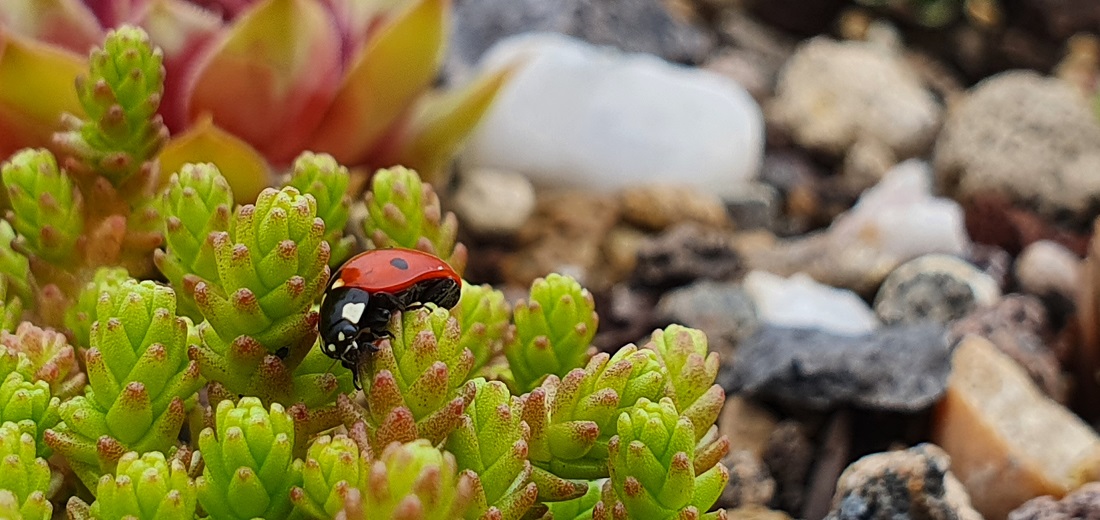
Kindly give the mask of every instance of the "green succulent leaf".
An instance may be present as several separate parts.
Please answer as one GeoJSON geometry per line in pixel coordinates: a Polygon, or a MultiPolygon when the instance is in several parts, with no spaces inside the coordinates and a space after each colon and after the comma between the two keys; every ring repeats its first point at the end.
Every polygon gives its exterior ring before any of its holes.
{"type": "Polygon", "coordinates": [[[27,432],[20,426],[12,422],[4,422],[0,427],[0,517],[17,519],[36,519],[47,520],[51,518],[53,507],[46,495],[49,489],[51,478],[51,472],[46,460],[37,455],[36,443],[33,434],[27,432]]]}
{"type": "Polygon", "coordinates": [[[456,242],[457,230],[457,218],[450,212],[443,214],[438,195],[430,184],[422,182],[416,171],[401,166],[377,171],[372,180],[372,189],[365,194],[366,216],[362,222],[369,249],[396,247],[416,249],[433,254],[444,260],[459,274],[463,273],[467,258],[467,251],[464,245],[456,242]]]}
{"type": "Polygon", "coordinates": [[[34,435],[38,456],[48,457],[51,451],[42,440],[46,430],[55,426],[59,421],[59,411],[60,399],[51,395],[49,384],[44,381],[31,381],[19,372],[12,372],[7,374],[0,384],[0,422],[17,424],[24,431],[34,435]]]}
{"type": "Polygon", "coordinates": [[[213,163],[198,164],[185,164],[178,173],[172,175],[163,194],[162,205],[165,214],[164,229],[166,248],[155,252],[155,262],[160,271],[167,277],[179,295],[181,313],[199,321],[202,317],[194,300],[195,286],[201,281],[218,281],[218,270],[211,233],[227,232],[234,203],[233,194],[227,181],[213,163]]]}
{"type": "Polygon", "coordinates": [[[148,281],[128,280],[116,288],[102,292],[97,305],[96,320],[91,329],[91,347],[85,354],[89,384],[84,394],[62,404],[60,411],[63,423],[46,434],[46,443],[65,456],[86,485],[93,488],[101,475],[112,470],[119,457],[129,451],[145,452],[166,451],[174,445],[186,416],[186,408],[192,404],[203,382],[196,363],[188,359],[189,320],[177,316],[175,295],[171,288],[148,281]]]}
{"type": "Polygon", "coordinates": [[[392,442],[407,442],[417,438],[425,438],[436,444],[443,442],[449,433],[459,426],[466,403],[473,397],[474,386],[465,384],[473,363],[473,353],[461,346],[458,322],[444,309],[427,307],[395,314],[390,321],[391,340],[383,341],[370,359],[368,377],[363,377],[368,409],[365,418],[374,435],[373,446],[378,449],[392,442]]]}
{"type": "Polygon", "coordinates": [[[230,344],[242,336],[249,336],[273,354],[285,348],[304,354],[315,338],[316,313],[310,309],[325,288],[329,277],[329,244],[324,240],[325,224],[317,215],[316,201],[292,187],[280,189],[265,189],[254,204],[238,207],[227,232],[215,232],[211,236],[218,276],[216,280],[198,282],[193,292],[199,309],[223,342],[230,344]]]}
{"type": "Polygon", "coordinates": [[[17,306],[29,305],[34,303],[32,288],[33,280],[31,277],[28,258],[11,247],[16,239],[16,233],[11,224],[5,220],[0,220],[0,273],[6,281],[4,289],[6,293],[3,300],[9,306],[17,306]]]}
{"type": "Polygon", "coordinates": [[[331,247],[330,267],[336,268],[348,259],[355,245],[354,237],[343,235],[349,219],[350,203],[348,188],[350,180],[348,169],[341,165],[330,155],[305,152],[295,160],[290,178],[287,185],[298,189],[301,193],[312,195],[317,203],[317,213],[325,223],[326,232],[325,237],[331,247]]]}
{"type": "Polygon", "coordinates": [[[311,518],[322,520],[333,518],[344,505],[349,489],[360,489],[370,485],[368,478],[373,462],[369,446],[359,444],[349,436],[340,434],[335,436],[326,435],[315,439],[310,446],[302,468],[302,485],[291,490],[291,499],[297,511],[311,518]]]}
{"type": "Polygon", "coordinates": [[[504,352],[510,364],[514,387],[517,392],[527,392],[539,385],[547,374],[563,377],[573,369],[584,365],[588,356],[589,346],[599,324],[592,295],[573,278],[555,273],[536,280],[532,285],[528,300],[517,303],[514,313],[515,333],[509,342],[505,345],[504,352]]]}
{"type": "Polygon", "coordinates": [[[23,310],[22,300],[17,296],[8,297],[8,290],[10,286],[7,280],[0,278],[0,331],[5,332],[13,332],[22,320],[23,310]]]}
{"type": "Polygon", "coordinates": [[[562,478],[590,480],[607,477],[608,444],[615,430],[615,425],[620,413],[631,408],[640,399],[658,399],[664,389],[662,372],[653,351],[639,351],[634,345],[627,345],[612,356],[602,352],[591,358],[585,369],[574,369],[562,379],[552,375],[546,379],[541,388],[545,391],[547,406],[541,409],[533,405],[524,409],[525,417],[531,427],[531,459],[535,465],[562,478]]]}
{"type": "Polygon", "coordinates": [[[205,428],[199,436],[199,445],[205,464],[203,474],[196,481],[198,501],[211,518],[223,519],[288,518],[292,508],[290,493],[292,488],[301,484],[302,462],[293,460],[295,433],[293,420],[281,405],[274,403],[266,410],[258,398],[244,396],[237,404],[227,400],[219,402],[215,414],[215,428],[205,428]]]}
{"type": "Polygon", "coordinates": [[[467,471],[459,472],[453,455],[435,448],[427,439],[418,439],[408,443],[390,443],[371,467],[367,479],[368,485],[362,488],[349,490],[342,509],[337,517],[349,520],[385,519],[419,520],[463,518],[470,504],[478,476],[467,471]]]}
{"type": "Polygon", "coordinates": [[[182,461],[175,459],[167,460],[161,452],[150,452],[139,456],[136,452],[130,452],[120,457],[115,475],[104,475],[99,481],[96,494],[97,499],[89,508],[77,498],[72,499],[68,507],[70,518],[105,520],[191,520],[196,518],[197,496],[195,485],[182,461]]]}
{"type": "Polygon", "coordinates": [[[593,517],[593,510],[601,498],[601,491],[603,484],[606,480],[589,481],[589,487],[587,493],[580,497],[570,500],[549,503],[548,508],[554,520],[591,520],[593,517]]]}
{"type": "Polygon", "coordinates": [[[724,516],[724,512],[705,513],[716,502],[729,478],[728,470],[719,463],[697,470],[694,463],[696,439],[692,423],[688,418],[680,415],[671,399],[666,397],[657,402],[642,398],[633,407],[618,418],[617,434],[609,444],[610,493],[602,499],[605,510],[612,513],[604,518],[650,518],[654,519],[717,518],[724,516]],[[607,504],[612,496],[616,504],[607,504]]]}
{"type": "Polygon", "coordinates": [[[494,289],[489,285],[471,285],[463,282],[460,301],[450,313],[458,319],[462,333],[460,341],[461,346],[470,350],[474,356],[474,372],[483,367],[495,356],[503,351],[503,345],[511,329],[511,309],[502,292],[494,289]]]}
{"type": "Polygon", "coordinates": [[[103,48],[93,49],[90,55],[88,76],[77,79],[77,93],[88,119],[83,120],[71,115],[64,119],[69,131],[56,135],[57,142],[80,160],[85,168],[110,180],[117,187],[132,177],[156,154],[168,139],[168,131],[157,112],[163,95],[164,85],[163,55],[160,49],[153,46],[144,30],[130,26],[124,26],[108,33],[103,48]]]}
{"type": "Polygon", "coordinates": [[[473,505],[467,513],[466,519],[481,519],[516,520],[523,517],[534,504],[538,496],[538,486],[530,480],[532,468],[527,458],[529,429],[521,417],[520,400],[512,396],[504,383],[479,378],[473,381],[476,392],[474,399],[468,405],[460,425],[447,439],[445,448],[455,456],[459,469],[472,471],[480,477],[480,485],[475,488],[473,505]]]}
{"type": "Polygon", "coordinates": [[[692,421],[697,440],[702,439],[712,428],[725,401],[725,392],[715,383],[720,363],[717,352],[709,352],[706,335],[702,331],[672,324],[665,329],[655,331],[644,348],[657,354],[657,358],[664,367],[667,377],[666,395],[675,405],[678,412],[692,421]]]}
{"type": "Polygon", "coordinates": [[[0,173],[12,207],[7,217],[28,252],[53,264],[65,266],[73,264],[78,241],[84,230],[83,203],[70,178],[60,171],[56,158],[46,149],[25,149],[15,154],[0,169],[0,173]]]}
{"type": "Polygon", "coordinates": [[[77,345],[86,348],[90,346],[90,335],[92,324],[95,320],[98,302],[104,291],[115,291],[125,282],[132,279],[126,269],[114,267],[102,267],[97,269],[92,280],[86,284],[81,291],[75,304],[67,309],[65,322],[66,326],[72,334],[77,345]]]}

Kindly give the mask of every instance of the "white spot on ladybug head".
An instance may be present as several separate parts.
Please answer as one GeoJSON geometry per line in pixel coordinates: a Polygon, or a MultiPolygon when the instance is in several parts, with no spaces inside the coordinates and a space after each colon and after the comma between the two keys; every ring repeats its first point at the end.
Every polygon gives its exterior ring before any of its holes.
{"type": "Polygon", "coordinates": [[[339,332],[338,335],[338,340],[341,341],[345,341],[346,337],[346,336],[343,332],[339,332]]]}
{"type": "Polygon", "coordinates": [[[364,313],[366,305],[365,303],[346,303],[341,310],[341,314],[342,318],[353,324],[358,324],[364,313]]]}
{"type": "Polygon", "coordinates": [[[331,343],[326,346],[326,350],[330,353],[336,353],[337,349],[336,345],[331,343]]]}

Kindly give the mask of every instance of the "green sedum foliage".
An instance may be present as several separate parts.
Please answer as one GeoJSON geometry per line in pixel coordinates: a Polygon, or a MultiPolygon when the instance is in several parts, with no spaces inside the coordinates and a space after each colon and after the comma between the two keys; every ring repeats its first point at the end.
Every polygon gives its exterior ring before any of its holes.
{"type": "Polygon", "coordinates": [[[331,250],[329,265],[335,269],[348,259],[355,245],[354,237],[343,235],[348,222],[351,202],[347,192],[350,179],[348,169],[342,166],[330,155],[305,152],[295,160],[287,186],[294,187],[302,193],[313,196],[317,204],[317,214],[324,221],[326,229],[325,240],[329,243],[331,250]]]}
{"type": "Polygon", "coordinates": [[[546,375],[565,376],[569,371],[583,366],[587,360],[590,343],[596,332],[598,320],[593,299],[590,293],[571,277],[555,274],[551,274],[544,278],[537,279],[532,285],[528,301],[519,301],[514,311],[515,334],[503,349],[509,363],[515,391],[524,392],[534,389],[546,375]]]}
{"type": "Polygon", "coordinates": [[[219,403],[215,412],[214,427],[204,429],[197,440],[206,466],[196,481],[198,500],[204,510],[214,519],[287,518],[292,508],[290,490],[301,483],[302,462],[293,460],[293,452],[295,432],[293,422],[282,406],[276,403],[265,409],[259,399],[244,396],[237,404],[227,400],[219,403]]]}
{"type": "Polygon", "coordinates": [[[197,498],[195,486],[183,463],[177,459],[167,460],[161,452],[153,452],[139,455],[135,452],[130,452],[120,457],[115,475],[104,475],[98,483],[95,501],[90,507],[75,496],[68,504],[69,517],[74,520],[192,520],[196,518],[197,498]]]}
{"type": "Polygon", "coordinates": [[[474,356],[474,372],[483,367],[493,358],[503,352],[503,345],[511,330],[511,309],[502,292],[494,289],[487,284],[475,285],[463,283],[460,301],[450,313],[458,319],[462,335],[460,341],[461,346],[470,350],[474,356]]]}
{"type": "Polygon", "coordinates": [[[96,311],[99,299],[105,291],[111,292],[115,291],[125,282],[132,279],[126,269],[122,268],[101,267],[97,269],[93,278],[82,289],[74,305],[68,308],[65,323],[74,338],[77,345],[87,348],[90,344],[90,336],[92,325],[96,318],[96,311]]]}
{"type": "Polygon", "coordinates": [[[26,250],[37,257],[54,264],[69,265],[73,263],[77,244],[84,230],[83,201],[69,177],[62,173],[53,154],[44,149],[33,150],[29,149],[14,154],[0,169],[0,173],[12,208],[8,219],[26,250]]]}
{"type": "Polygon", "coordinates": [[[396,167],[377,171],[372,178],[372,189],[365,194],[366,216],[363,222],[363,229],[368,242],[368,249],[398,247],[421,250],[435,255],[447,262],[461,276],[466,264],[467,251],[464,245],[456,242],[457,232],[457,219],[453,213],[443,214],[438,196],[430,184],[422,182],[417,172],[403,167],[396,167]]]}
{"type": "Polygon", "coordinates": [[[161,100],[165,79],[162,50],[153,46],[143,29],[127,26],[108,33],[103,49],[93,49],[90,55],[88,77],[79,77],[76,84],[78,97],[88,119],[83,120],[71,115],[64,120],[69,131],[57,135],[57,142],[80,161],[84,167],[108,179],[117,187],[133,177],[160,149],[168,139],[168,132],[157,113],[161,100]]]}
{"type": "Polygon", "coordinates": [[[458,472],[454,456],[438,449],[424,438],[408,443],[390,443],[371,467],[367,480],[370,484],[361,489],[350,489],[344,507],[337,517],[349,520],[422,520],[463,518],[469,506],[477,476],[467,472],[458,472]]]}
{"type": "Polygon", "coordinates": [[[618,418],[617,433],[609,445],[610,492],[604,492],[604,518],[622,519],[642,518],[659,520],[689,518],[712,519],[724,516],[722,512],[704,514],[717,500],[729,479],[729,474],[725,467],[717,463],[712,466],[697,466],[695,460],[695,435],[691,420],[678,414],[675,405],[667,397],[655,403],[643,398],[628,412],[618,418]]]}
{"type": "Polygon", "coordinates": [[[366,423],[371,427],[372,445],[378,450],[392,442],[408,442],[418,438],[429,439],[434,445],[441,442],[461,423],[463,410],[473,396],[474,386],[465,384],[473,363],[473,354],[459,344],[460,333],[457,321],[444,309],[422,308],[404,313],[396,313],[391,321],[392,340],[383,342],[368,364],[369,373],[364,379],[364,390],[367,401],[366,423]]]}
{"type": "Polygon", "coordinates": [[[20,426],[10,422],[4,422],[0,427],[0,517],[16,519],[36,519],[47,520],[51,518],[53,507],[46,495],[50,485],[51,471],[46,461],[37,454],[36,445],[33,435],[24,431],[20,426]]]}
{"type": "Polygon", "coordinates": [[[349,490],[362,488],[369,485],[368,475],[371,469],[372,461],[369,445],[361,445],[347,435],[340,434],[333,436],[326,435],[317,438],[310,446],[302,468],[302,486],[292,488],[290,496],[297,512],[318,520],[330,519],[343,508],[349,490]]]}
{"type": "Polygon", "coordinates": [[[233,194],[228,183],[215,165],[208,163],[184,165],[179,172],[171,176],[162,198],[162,205],[165,216],[165,249],[155,251],[155,261],[158,268],[168,279],[176,290],[179,297],[181,312],[195,320],[201,320],[201,315],[194,301],[194,291],[197,284],[204,280],[208,282],[218,280],[218,270],[211,233],[228,231],[233,206],[233,194]]]}
{"type": "Polygon", "coordinates": [[[475,488],[473,505],[467,513],[467,519],[489,519],[516,520],[523,517],[533,506],[538,496],[538,486],[530,480],[532,465],[527,461],[529,429],[520,416],[520,399],[510,394],[506,386],[500,382],[475,379],[476,395],[468,406],[458,429],[448,437],[445,448],[455,456],[459,469],[472,471],[480,477],[480,485],[475,488]]]}
{"type": "Polygon", "coordinates": [[[146,452],[165,451],[176,445],[178,434],[186,418],[186,409],[193,404],[196,393],[203,383],[196,363],[188,359],[188,320],[175,315],[176,302],[173,289],[151,282],[130,280],[100,296],[97,306],[97,319],[91,330],[91,348],[85,353],[89,382],[84,394],[62,403],[60,411],[63,423],[46,433],[46,443],[66,457],[79,477],[90,487],[94,487],[100,476],[112,470],[119,457],[129,451],[146,452]]]}

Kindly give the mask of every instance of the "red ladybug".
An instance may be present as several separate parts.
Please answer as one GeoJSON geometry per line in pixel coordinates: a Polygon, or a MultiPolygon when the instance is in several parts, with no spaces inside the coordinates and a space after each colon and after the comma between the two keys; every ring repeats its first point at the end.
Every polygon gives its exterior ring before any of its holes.
{"type": "Polygon", "coordinates": [[[431,303],[443,308],[452,308],[459,300],[462,281],[459,275],[444,261],[430,254],[415,250],[394,248],[366,251],[350,259],[334,274],[321,302],[319,327],[322,351],[328,356],[339,361],[357,375],[356,367],[363,347],[372,352],[377,350],[374,343],[380,339],[392,336],[387,328],[391,314],[431,303]]]}

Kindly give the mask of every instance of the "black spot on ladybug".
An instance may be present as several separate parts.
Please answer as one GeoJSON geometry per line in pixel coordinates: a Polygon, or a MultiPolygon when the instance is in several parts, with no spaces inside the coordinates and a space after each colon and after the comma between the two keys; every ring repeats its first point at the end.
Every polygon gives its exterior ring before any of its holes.
{"type": "Polygon", "coordinates": [[[401,258],[394,258],[389,261],[391,266],[401,270],[408,270],[409,266],[406,260],[401,258]]]}

